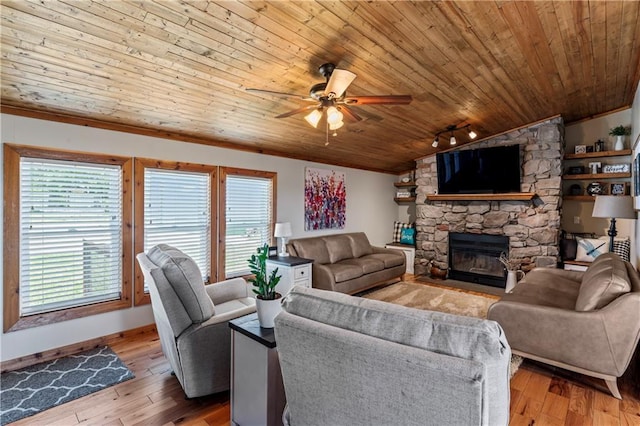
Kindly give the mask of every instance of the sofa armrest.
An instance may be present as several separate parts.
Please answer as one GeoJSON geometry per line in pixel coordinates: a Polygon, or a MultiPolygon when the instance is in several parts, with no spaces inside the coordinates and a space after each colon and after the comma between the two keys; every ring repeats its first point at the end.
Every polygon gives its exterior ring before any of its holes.
{"type": "Polygon", "coordinates": [[[249,284],[242,278],[238,277],[211,284],[205,285],[205,289],[207,293],[212,300],[214,304],[220,304],[235,299],[250,297],[251,293],[249,289],[249,284]]]}
{"type": "Polygon", "coordinates": [[[503,328],[512,349],[593,371],[620,377],[628,365],[638,340],[640,329],[640,293],[628,293],[615,300],[600,310],[582,312],[519,302],[501,301],[497,302],[490,307],[487,317],[499,323],[503,328]]]}
{"type": "Polygon", "coordinates": [[[312,286],[319,289],[326,290],[335,291],[335,278],[332,272],[327,267],[322,264],[313,262],[312,267],[312,286]]]}

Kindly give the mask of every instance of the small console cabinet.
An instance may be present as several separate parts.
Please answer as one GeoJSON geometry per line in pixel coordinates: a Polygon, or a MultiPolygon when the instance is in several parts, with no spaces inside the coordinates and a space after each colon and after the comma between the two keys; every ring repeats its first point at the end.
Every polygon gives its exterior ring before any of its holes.
{"type": "Polygon", "coordinates": [[[309,288],[312,288],[312,266],[313,260],[292,256],[284,257],[274,256],[268,258],[266,262],[267,272],[269,275],[276,268],[278,268],[278,272],[282,277],[275,290],[284,296],[289,293],[293,286],[297,285],[309,288]]]}

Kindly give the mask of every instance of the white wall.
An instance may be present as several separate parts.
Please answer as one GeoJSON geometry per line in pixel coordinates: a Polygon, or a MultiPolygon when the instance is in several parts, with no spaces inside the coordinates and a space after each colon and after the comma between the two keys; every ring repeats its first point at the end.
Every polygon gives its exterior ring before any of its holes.
{"type": "MultiPolygon", "coordinates": [[[[627,126],[631,125],[632,109],[621,111],[566,126],[565,131],[566,153],[574,152],[575,145],[592,145],[599,139],[605,140],[605,150],[613,150],[614,138],[609,135],[609,130],[619,125],[627,126]]],[[[589,202],[564,201],[561,222],[562,229],[572,232],[594,233],[598,235],[607,235],[610,223],[609,219],[595,218],[591,216],[594,203],[589,202]],[[574,217],[580,217],[581,223],[574,223],[574,217]]],[[[630,237],[632,244],[631,255],[634,259],[638,252],[636,245],[635,230],[636,220],[619,219],[616,223],[616,228],[618,232],[618,237],[630,237]]],[[[617,161],[633,163],[628,158],[612,157],[605,162],[613,163],[617,161]]],[[[632,144],[628,136],[625,140],[625,149],[631,148],[632,144]]],[[[588,181],[579,182],[586,187],[588,181]]],[[[578,165],[578,163],[571,162],[572,165],[578,165]]],[[[586,161],[579,164],[587,165],[586,161]]],[[[600,158],[592,161],[602,161],[600,158]]],[[[568,162],[563,166],[568,168],[568,162]]]]}
{"type": "MultiPolygon", "coordinates": [[[[0,118],[0,134],[2,143],[10,143],[125,156],[153,158],[167,160],[237,167],[277,172],[277,221],[291,221],[293,238],[323,235],[331,233],[365,231],[373,245],[383,245],[391,240],[393,221],[398,219],[398,206],[394,201],[396,176],[347,168],[193,144],[131,134],[2,114],[0,118]],[[345,230],[304,231],[303,204],[304,174],[306,166],[344,171],[346,175],[347,207],[345,230]]],[[[0,338],[0,359],[4,361],[31,354],[146,325],[154,322],[149,305],[8,333],[3,333],[0,338]]],[[[320,137],[317,149],[324,149],[320,137]]],[[[349,143],[346,134],[342,143],[349,143]]]]}

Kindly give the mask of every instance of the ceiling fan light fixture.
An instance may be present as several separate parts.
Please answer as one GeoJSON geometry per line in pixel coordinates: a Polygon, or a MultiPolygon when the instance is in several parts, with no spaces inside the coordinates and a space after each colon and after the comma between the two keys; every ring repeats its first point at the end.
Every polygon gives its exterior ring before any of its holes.
{"type": "Polygon", "coordinates": [[[340,128],[344,125],[344,122],[342,120],[336,123],[333,123],[329,122],[329,129],[333,131],[334,131],[340,128]]]}
{"type": "Polygon", "coordinates": [[[335,106],[331,106],[327,108],[327,121],[330,125],[332,124],[336,124],[342,121],[343,117],[343,115],[335,106]]]}
{"type": "Polygon", "coordinates": [[[322,112],[318,109],[315,109],[304,117],[307,122],[312,126],[317,129],[317,126],[322,116],[322,112]]]}

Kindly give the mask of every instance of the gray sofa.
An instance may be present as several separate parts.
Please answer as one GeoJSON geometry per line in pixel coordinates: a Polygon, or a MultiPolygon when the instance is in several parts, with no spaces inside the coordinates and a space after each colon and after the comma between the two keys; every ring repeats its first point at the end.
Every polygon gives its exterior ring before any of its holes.
{"type": "Polygon", "coordinates": [[[640,277],[632,265],[613,253],[599,255],[585,272],[569,271],[550,268],[535,268],[508,294],[489,308],[488,318],[497,321],[503,328],[514,353],[539,361],[580,373],[603,379],[614,396],[621,399],[617,386],[617,378],[623,375],[631,360],[640,337],[640,277]]]}
{"type": "Polygon", "coordinates": [[[351,294],[357,293],[396,278],[401,278],[406,270],[406,257],[401,251],[372,246],[364,233],[346,233],[325,236],[290,240],[287,251],[292,255],[314,260],[312,267],[312,287],[317,288],[351,294]]]}
{"type": "Polygon", "coordinates": [[[439,425],[507,425],[509,420],[509,367],[511,352],[501,327],[493,321],[422,310],[322,290],[295,287],[283,302],[283,310],[275,319],[275,330],[279,357],[288,406],[283,417],[286,425],[439,425]]]}

